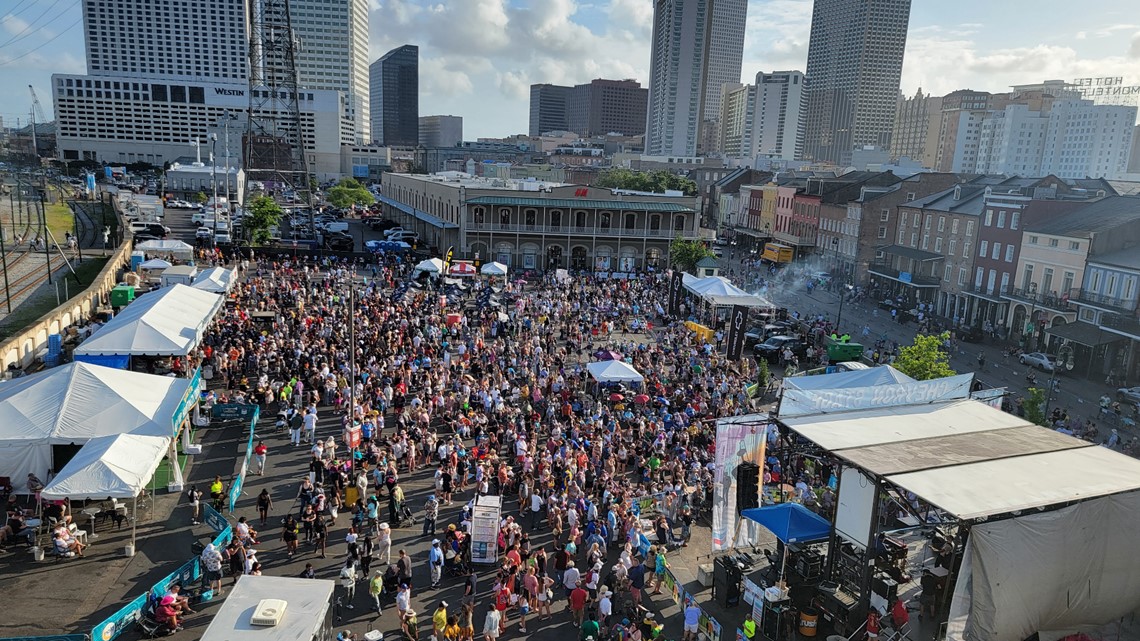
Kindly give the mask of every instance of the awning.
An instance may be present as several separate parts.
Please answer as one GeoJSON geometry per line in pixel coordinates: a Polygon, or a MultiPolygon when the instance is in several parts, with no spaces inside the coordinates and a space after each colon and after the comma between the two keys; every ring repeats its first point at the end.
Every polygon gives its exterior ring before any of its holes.
{"type": "Polygon", "coordinates": [[[385,196],[379,196],[379,201],[428,224],[443,229],[459,229],[458,224],[447,222],[438,217],[385,196]]]}
{"type": "Polygon", "coordinates": [[[891,271],[869,267],[868,273],[904,284],[918,288],[940,288],[940,284],[932,282],[920,281],[915,281],[912,273],[904,272],[891,273],[891,271]]]}
{"type": "Polygon", "coordinates": [[[1099,327],[1086,322],[1077,321],[1044,329],[1046,334],[1062,340],[1068,340],[1089,347],[1093,347],[1126,339],[1118,334],[1103,330],[1099,327]]]}
{"type": "Polygon", "coordinates": [[[776,505],[742,510],[741,515],[761,525],[773,533],[777,539],[785,543],[809,542],[827,539],[831,528],[830,522],[797,503],[785,503],[776,505]]]}
{"type": "Polygon", "coordinates": [[[923,262],[938,260],[944,258],[943,254],[920,250],[915,248],[899,245],[887,245],[876,249],[882,253],[902,256],[923,262]]]}

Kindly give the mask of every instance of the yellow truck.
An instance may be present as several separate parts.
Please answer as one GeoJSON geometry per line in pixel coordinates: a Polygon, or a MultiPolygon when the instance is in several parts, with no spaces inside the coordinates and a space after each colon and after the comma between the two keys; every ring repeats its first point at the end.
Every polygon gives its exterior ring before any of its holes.
{"type": "Polygon", "coordinates": [[[792,262],[794,255],[794,248],[777,243],[766,243],[762,255],[762,259],[777,264],[786,264],[792,262]]]}

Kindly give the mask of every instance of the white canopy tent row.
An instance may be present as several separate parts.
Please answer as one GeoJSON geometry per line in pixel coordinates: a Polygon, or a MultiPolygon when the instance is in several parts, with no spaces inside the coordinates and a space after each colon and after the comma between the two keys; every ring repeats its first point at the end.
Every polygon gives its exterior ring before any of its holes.
{"type": "MultiPolygon", "coordinates": [[[[60,470],[65,463],[56,456],[65,456],[73,446],[85,447],[89,441],[104,436],[126,434],[162,438],[171,457],[175,455],[174,437],[192,409],[199,395],[195,379],[168,377],[126,371],[80,362],[75,362],[0,384],[0,475],[13,479],[16,493],[27,493],[29,489],[22,482],[30,472],[47,479],[49,470],[60,470]]],[[[177,483],[181,484],[181,471],[176,463],[172,468],[177,483]]]]}
{"type": "Polygon", "coordinates": [[[226,294],[231,291],[236,281],[236,275],[234,271],[219,267],[214,267],[205,270],[198,275],[191,285],[192,288],[216,294],[226,294]]]}
{"type": "Polygon", "coordinates": [[[194,247],[182,241],[176,240],[149,240],[135,245],[135,249],[151,254],[164,255],[168,254],[183,259],[192,259],[194,256],[194,247]]]}
{"type": "Polygon", "coordinates": [[[772,303],[763,297],[751,294],[731,283],[727,278],[720,276],[711,276],[704,278],[693,277],[689,274],[685,274],[682,281],[685,288],[706,303],[713,306],[725,306],[742,305],[746,307],[775,307],[772,303]]]}
{"type": "Polygon", "coordinates": [[[135,300],[75,349],[74,354],[76,360],[127,368],[132,356],[185,356],[198,346],[207,328],[223,304],[223,298],[219,295],[181,284],[177,284],[145,295],[135,300]]]}
{"type": "Polygon", "coordinates": [[[131,524],[131,542],[129,550],[133,553],[137,531],[137,499],[152,481],[158,467],[167,453],[171,441],[169,437],[134,434],[113,434],[94,438],[88,441],[41,492],[41,497],[46,500],[83,500],[124,499],[133,501],[131,524]]]}

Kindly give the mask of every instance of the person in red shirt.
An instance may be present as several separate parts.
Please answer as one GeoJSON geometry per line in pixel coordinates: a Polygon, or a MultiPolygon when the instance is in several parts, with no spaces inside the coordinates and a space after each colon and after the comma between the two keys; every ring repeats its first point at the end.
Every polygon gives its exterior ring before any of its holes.
{"type": "Polygon", "coordinates": [[[164,624],[172,633],[182,629],[178,619],[178,615],[179,609],[173,596],[168,595],[163,597],[155,610],[155,619],[159,622],[164,624]]]}
{"type": "Polygon", "coordinates": [[[511,593],[510,589],[504,582],[496,594],[495,609],[499,611],[499,635],[503,634],[506,630],[507,610],[510,606],[511,593]]]}
{"type": "Polygon", "coordinates": [[[576,588],[572,591],[569,597],[570,605],[576,623],[579,627],[583,624],[586,604],[588,597],[588,593],[583,587],[581,581],[579,581],[576,588]]]}

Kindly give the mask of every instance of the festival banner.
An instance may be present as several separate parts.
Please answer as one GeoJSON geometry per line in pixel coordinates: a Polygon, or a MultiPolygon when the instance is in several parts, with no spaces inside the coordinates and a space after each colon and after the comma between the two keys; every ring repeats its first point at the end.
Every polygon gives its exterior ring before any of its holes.
{"type": "Polygon", "coordinates": [[[727,356],[728,360],[735,361],[740,359],[743,353],[744,343],[744,335],[746,331],[747,308],[741,305],[736,305],[732,307],[729,319],[729,330],[727,340],[727,356]]]}
{"type": "Polygon", "coordinates": [[[764,456],[769,420],[767,414],[754,414],[719,420],[717,424],[712,529],[712,549],[714,553],[728,550],[738,547],[752,547],[758,539],[760,525],[739,516],[736,503],[736,472],[741,463],[747,461],[763,466],[764,456]]]}
{"type": "Polygon", "coordinates": [[[683,272],[679,269],[673,269],[672,276],[669,284],[668,297],[668,312],[670,316],[676,317],[680,315],[680,309],[683,296],[683,272]]]}
{"type": "Polygon", "coordinates": [[[999,388],[992,388],[979,390],[971,393],[970,398],[988,405],[993,408],[1001,410],[1002,406],[1002,402],[1008,391],[1004,386],[999,388]]]}

